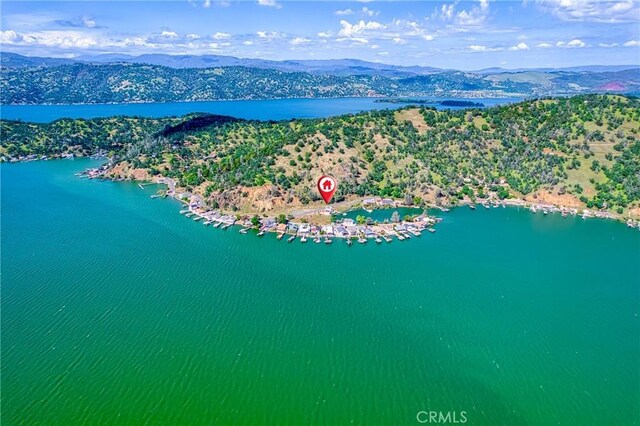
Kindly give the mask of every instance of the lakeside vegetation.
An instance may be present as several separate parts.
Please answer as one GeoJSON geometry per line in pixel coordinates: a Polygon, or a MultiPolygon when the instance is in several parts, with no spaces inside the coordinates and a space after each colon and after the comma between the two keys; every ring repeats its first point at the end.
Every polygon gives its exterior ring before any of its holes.
{"type": "Polygon", "coordinates": [[[607,95],[588,95],[569,98],[534,100],[486,109],[447,110],[439,111],[425,106],[369,112],[328,118],[266,122],[238,120],[227,117],[194,114],[180,118],[155,119],[131,117],[117,117],[86,120],[63,119],[45,125],[1,120],[2,154],[8,157],[18,157],[30,154],[56,156],[71,152],[84,155],[101,151],[108,152],[114,161],[110,174],[113,178],[150,178],[162,176],[174,179],[180,187],[200,195],[211,206],[256,213],[307,205],[319,201],[315,187],[317,177],[323,174],[333,175],[340,182],[334,199],[338,201],[355,196],[376,196],[402,198],[409,204],[453,205],[466,201],[530,197],[559,204],[604,209],[621,214],[637,209],[640,201],[640,101],[635,98],[607,95]]]}

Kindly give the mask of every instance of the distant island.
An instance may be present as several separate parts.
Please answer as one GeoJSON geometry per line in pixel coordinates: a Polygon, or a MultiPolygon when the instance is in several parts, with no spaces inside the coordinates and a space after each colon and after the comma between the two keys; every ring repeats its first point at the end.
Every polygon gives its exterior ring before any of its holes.
{"type": "Polygon", "coordinates": [[[329,173],[339,181],[334,207],[346,208],[361,205],[365,199],[389,199],[395,205],[424,207],[506,203],[540,206],[540,210],[556,208],[566,212],[589,210],[588,215],[640,218],[640,99],[609,95],[587,95],[567,98],[533,100],[485,109],[436,110],[422,106],[367,112],[328,118],[261,122],[204,114],[167,118],[120,117],[87,119],[62,119],[46,124],[0,120],[2,135],[0,153],[5,161],[103,154],[111,161],[92,174],[97,177],[169,184],[168,193],[189,203],[195,202],[202,209],[249,217],[306,217],[310,223],[322,222],[325,209],[315,187],[318,176],[329,173]]]}
{"type": "Polygon", "coordinates": [[[481,102],[468,101],[464,100],[445,100],[439,101],[424,99],[400,98],[384,98],[375,100],[376,103],[389,103],[400,104],[423,105],[437,105],[453,107],[483,107],[486,105],[481,102]]]}

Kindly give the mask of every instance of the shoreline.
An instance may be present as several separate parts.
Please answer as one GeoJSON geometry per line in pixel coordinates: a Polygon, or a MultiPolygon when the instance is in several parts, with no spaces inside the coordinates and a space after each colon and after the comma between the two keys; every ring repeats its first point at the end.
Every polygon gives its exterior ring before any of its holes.
{"type": "MultiPolygon", "coordinates": [[[[304,223],[305,216],[323,214],[330,216],[332,212],[342,214],[360,208],[369,212],[376,210],[398,208],[413,208],[427,210],[432,209],[447,212],[451,209],[466,206],[474,210],[480,207],[489,208],[503,206],[508,206],[528,209],[534,214],[540,212],[544,215],[551,213],[560,213],[563,217],[580,215],[583,219],[592,218],[612,220],[624,223],[630,228],[636,228],[640,231],[640,218],[634,218],[607,211],[570,207],[548,203],[537,203],[518,198],[509,198],[501,200],[493,199],[488,199],[481,201],[464,200],[457,204],[439,205],[426,203],[419,206],[404,204],[401,200],[377,197],[360,197],[345,203],[353,208],[339,212],[330,205],[317,207],[313,206],[302,210],[289,209],[278,213],[290,217],[287,221],[295,224],[304,223]],[[364,207],[366,199],[377,200],[370,211],[364,207]],[[393,204],[385,205],[379,204],[383,199],[388,203],[390,199],[393,204]]],[[[251,228],[261,230],[261,226],[257,227],[250,223],[250,218],[256,216],[262,219],[268,218],[264,212],[240,213],[209,209],[201,197],[178,188],[174,180],[166,177],[159,177],[151,181],[143,181],[132,179],[114,179],[104,175],[109,169],[106,163],[96,168],[92,168],[76,173],[76,176],[92,179],[104,179],[116,182],[125,180],[137,183],[142,189],[147,184],[157,184],[166,185],[167,189],[164,195],[154,193],[150,198],[163,198],[167,196],[173,198],[192,209],[192,203],[194,210],[189,212],[201,218],[197,220],[209,219],[210,223],[221,217],[227,217],[225,224],[230,221],[230,217],[235,218],[232,225],[239,225],[247,229],[251,228]],[[208,217],[214,213],[218,214],[214,220],[208,217]]],[[[52,157],[42,156],[7,162],[14,163],[81,158],[102,159],[107,158],[99,153],[91,156],[56,156],[52,157]]],[[[438,223],[441,219],[423,214],[425,220],[430,226],[438,223]]],[[[402,220],[398,223],[407,225],[416,222],[406,222],[402,220]]],[[[392,234],[394,229],[389,229],[385,231],[392,234]]],[[[308,224],[312,226],[323,226],[319,224],[308,224]]],[[[423,225],[420,231],[427,229],[423,225]]],[[[356,237],[352,234],[349,238],[356,237]]]]}
{"type": "MultiPolygon", "coordinates": [[[[304,223],[305,216],[321,214],[329,216],[333,213],[342,214],[360,208],[369,212],[376,210],[399,208],[411,208],[422,209],[424,218],[420,218],[430,226],[426,228],[431,232],[436,232],[432,227],[442,219],[427,215],[426,211],[430,209],[447,213],[451,209],[466,206],[473,210],[480,207],[487,209],[508,206],[528,209],[533,214],[540,212],[544,215],[551,213],[560,213],[563,217],[572,216],[581,216],[583,220],[589,218],[613,220],[624,223],[630,228],[636,228],[640,231],[640,218],[625,217],[612,212],[582,208],[570,207],[547,203],[537,203],[518,198],[509,198],[501,200],[492,198],[481,201],[462,201],[458,204],[452,205],[439,205],[426,203],[419,206],[404,204],[401,200],[377,197],[362,197],[346,202],[351,208],[345,211],[337,211],[330,205],[309,208],[302,210],[289,209],[280,214],[290,217],[287,221],[295,224],[304,223]],[[366,200],[373,200],[373,203],[367,203],[366,200]],[[364,207],[369,206],[371,211],[364,207]]],[[[265,213],[254,212],[244,213],[226,212],[220,209],[210,209],[200,196],[185,191],[181,192],[173,179],[165,177],[159,177],[152,181],[137,181],[130,178],[130,182],[138,182],[139,186],[146,184],[160,184],[168,186],[165,195],[153,194],[152,198],[169,196],[188,206],[190,212],[204,220],[217,221],[219,217],[225,216],[228,222],[230,216],[237,219],[231,224],[238,225],[241,221],[243,228],[253,228],[263,231],[262,226],[258,227],[250,223],[250,217],[269,218],[265,213]],[[210,218],[214,214],[218,214],[215,219],[210,218]]],[[[92,169],[87,170],[89,178],[100,178],[114,180],[103,175],[108,169],[100,171],[94,168],[94,175],[90,176],[92,169]]],[[[397,223],[408,225],[415,223],[402,220],[397,223]]],[[[312,226],[323,226],[319,224],[308,224],[312,226]]],[[[392,228],[385,232],[394,232],[392,228]]],[[[332,226],[338,222],[331,222],[332,226]]],[[[418,230],[425,230],[424,226],[418,230]]]]}

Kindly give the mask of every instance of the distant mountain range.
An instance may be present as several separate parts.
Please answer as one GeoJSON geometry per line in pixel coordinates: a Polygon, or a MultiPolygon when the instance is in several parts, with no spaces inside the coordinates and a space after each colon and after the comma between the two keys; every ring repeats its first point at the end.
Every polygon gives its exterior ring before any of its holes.
{"type": "Polygon", "coordinates": [[[210,55],[200,56],[143,55],[135,57],[124,55],[104,55],[74,59],[31,57],[5,52],[0,55],[0,86],[3,104],[160,102],[177,101],[197,101],[227,99],[264,99],[268,98],[378,96],[481,97],[572,95],[580,93],[606,92],[640,93],[640,66],[586,66],[561,69],[505,70],[496,68],[467,72],[415,66],[407,67],[382,64],[350,59],[338,60],[275,61],[210,55]]]}

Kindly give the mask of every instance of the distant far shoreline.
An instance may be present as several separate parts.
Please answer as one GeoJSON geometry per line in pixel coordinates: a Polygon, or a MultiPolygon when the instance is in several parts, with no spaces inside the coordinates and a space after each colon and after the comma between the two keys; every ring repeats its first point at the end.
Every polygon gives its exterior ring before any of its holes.
{"type": "Polygon", "coordinates": [[[383,98],[373,101],[377,103],[410,104],[415,105],[438,105],[448,107],[484,107],[486,106],[483,102],[478,102],[462,100],[444,100],[440,101],[425,99],[401,98],[383,98]]]}

